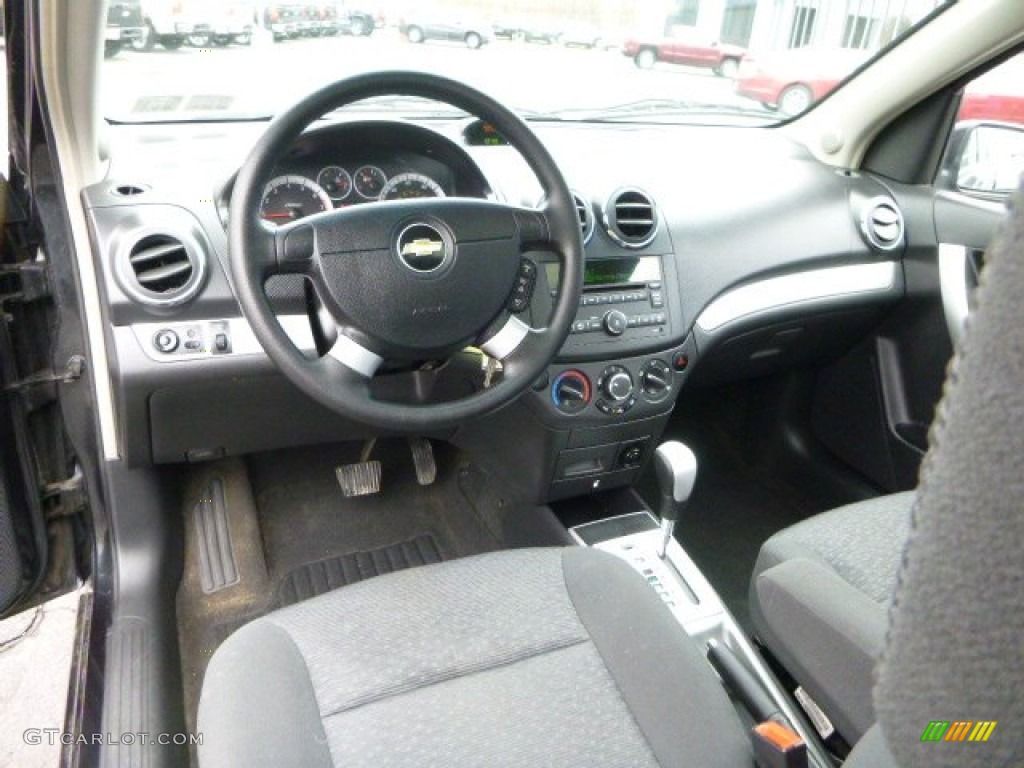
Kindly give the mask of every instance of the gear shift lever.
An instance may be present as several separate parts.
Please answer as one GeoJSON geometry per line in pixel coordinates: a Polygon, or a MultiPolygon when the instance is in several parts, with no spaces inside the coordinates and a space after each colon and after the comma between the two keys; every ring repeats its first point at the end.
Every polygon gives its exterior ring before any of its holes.
{"type": "Polygon", "coordinates": [[[688,446],[678,441],[671,441],[660,444],[655,452],[654,459],[657,480],[660,490],[660,506],[659,513],[663,538],[657,555],[663,559],[666,554],[668,544],[672,537],[675,525],[690,496],[695,482],[697,470],[697,458],[688,446]]]}

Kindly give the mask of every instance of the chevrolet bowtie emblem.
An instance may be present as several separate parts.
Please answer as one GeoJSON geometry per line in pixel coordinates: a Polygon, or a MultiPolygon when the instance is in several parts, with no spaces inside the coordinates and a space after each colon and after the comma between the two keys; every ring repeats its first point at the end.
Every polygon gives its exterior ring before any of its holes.
{"type": "Polygon", "coordinates": [[[420,238],[404,244],[401,251],[401,256],[425,257],[434,255],[442,252],[444,248],[443,241],[426,238],[420,238]]]}

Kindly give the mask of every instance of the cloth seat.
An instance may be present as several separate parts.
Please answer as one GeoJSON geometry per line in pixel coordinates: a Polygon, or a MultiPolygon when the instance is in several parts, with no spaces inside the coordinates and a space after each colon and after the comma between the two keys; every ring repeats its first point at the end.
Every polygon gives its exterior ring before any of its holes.
{"type": "Polygon", "coordinates": [[[390,574],[346,587],[254,620],[230,636],[215,653],[207,671],[198,712],[198,730],[205,735],[198,754],[201,767],[232,766],[479,766],[752,766],[751,748],[734,709],[706,660],[642,577],[617,558],[593,549],[574,547],[499,552],[390,574]]]}
{"type": "Polygon", "coordinates": [[[782,530],[763,543],[752,577],[750,589],[751,618],[759,638],[820,706],[850,745],[857,742],[875,721],[872,693],[875,665],[884,649],[889,609],[895,590],[903,549],[909,535],[913,492],[889,495],[831,510],[782,530]]]}

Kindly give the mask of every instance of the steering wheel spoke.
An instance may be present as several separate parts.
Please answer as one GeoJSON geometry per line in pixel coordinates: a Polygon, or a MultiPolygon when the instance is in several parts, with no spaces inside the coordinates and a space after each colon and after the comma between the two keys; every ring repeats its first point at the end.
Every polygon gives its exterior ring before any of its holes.
{"type": "Polygon", "coordinates": [[[383,362],[383,358],[343,332],[340,332],[335,343],[327,353],[327,356],[337,361],[350,371],[366,379],[372,378],[383,362]]]}
{"type": "Polygon", "coordinates": [[[301,220],[273,230],[272,237],[271,252],[268,257],[273,259],[266,267],[276,274],[308,274],[314,269],[317,245],[317,232],[313,224],[301,220]]]}

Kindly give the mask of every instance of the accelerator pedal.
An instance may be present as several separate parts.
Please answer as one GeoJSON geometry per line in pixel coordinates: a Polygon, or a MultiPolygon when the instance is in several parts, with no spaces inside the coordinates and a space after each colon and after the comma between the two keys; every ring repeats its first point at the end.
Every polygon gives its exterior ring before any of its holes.
{"type": "Polygon", "coordinates": [[[418,482],[421,486],[433,485],[437,476],[437,467],[431,442],[427,439],[420,437],[409,437],[408,442],[411,449],[418,482]]]}
{"type": "Polygon", "coordinates": [[[381,486],[382,467],[380,461],[369,459],[376,441],[372,439],[366,442],[362,450],[359,462],[340,466],[336,468],[336,475],[344,496],[349,498],[379,493],[381,486]]]}

